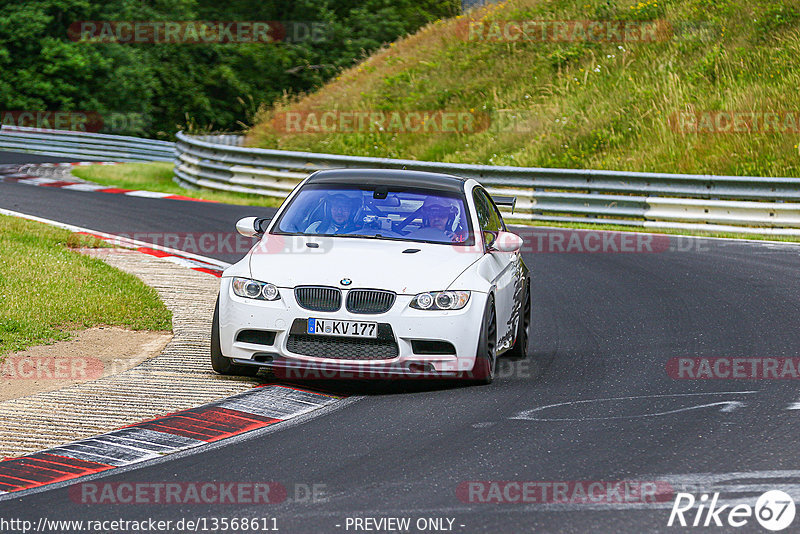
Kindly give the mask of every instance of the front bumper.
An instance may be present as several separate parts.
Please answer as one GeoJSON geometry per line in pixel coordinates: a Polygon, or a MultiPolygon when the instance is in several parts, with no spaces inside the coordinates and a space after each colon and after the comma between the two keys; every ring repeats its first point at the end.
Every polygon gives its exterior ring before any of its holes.
{"type": "Polygon", "coordinates": [[[393,306],[388,312],[379,314],[353,314],[343,307],[335,312],[320,312],[303,309],[296,302],[293,289],[279,288],[281,298],[276,301],[261,301],[238,297],[232,291],[230,278],[222,278],[220,296],[220,342],[223,355],[233,359],[237,364],[263,366],[286,371],[286,376],[297,378],[333,373],[342,378],[373,378],[419,375],[455,376],[473,368],[487,294],[473,292],[467,305],[462,310],[448,311],[417,310],[409,307],[412,295],[398,295],[393,306]],[[397,346],[390,357],[376,349],[375,354],[370,356],[370,349],[359,346],[358,357],[349,358],[346,347],[339,346],[326,355],[324,350],[310,351],[316,355],[298,353],[298,329],[310,318],[375,322],[379,324],[379,337],[397,346]],[[240,339],[240,333],[247,330],[275,333],[271,344],[245,342],[240,339]],[[453,348],[450,354],[432,353],[422,348],[426,342],[448,342],[453,348]]]}

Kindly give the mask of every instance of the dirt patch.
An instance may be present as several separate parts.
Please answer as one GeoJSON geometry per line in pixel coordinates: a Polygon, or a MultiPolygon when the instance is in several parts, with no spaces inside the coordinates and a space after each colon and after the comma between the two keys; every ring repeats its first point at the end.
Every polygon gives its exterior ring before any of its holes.
{"type": "Polygon", "coordinates": [[[132,331],[117,327],[95,327],[74,333],[72,339],[35,347],[8,356],[0,365],[0,401],[8,400],[59,389],[73,384],[86,382],[125,371],[148,359],[159,355],[172,338],[172,334],[167,332],[132,331]]]}

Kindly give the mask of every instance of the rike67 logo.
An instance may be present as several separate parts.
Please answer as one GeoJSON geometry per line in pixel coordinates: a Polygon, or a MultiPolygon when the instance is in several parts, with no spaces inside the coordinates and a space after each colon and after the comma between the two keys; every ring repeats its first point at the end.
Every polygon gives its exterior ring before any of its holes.
{"type": "Polygon", "coordinates": [[[764,528],[771,531],[782,531],[791,525],[795,517],[796,510],[793,498],[788,494],[779,490],[770,490],[758,497],[754,507],[748,504],[740,503],[733,505],[729,504],[719,505],[719,493],[714,493],[710,498],[708,494],[703,494],[698,499],[690,493],[677,493],[667,525],[676,526],[709,527],[713,526],[738,528],[749,524],[754,519],[764,528]]]}

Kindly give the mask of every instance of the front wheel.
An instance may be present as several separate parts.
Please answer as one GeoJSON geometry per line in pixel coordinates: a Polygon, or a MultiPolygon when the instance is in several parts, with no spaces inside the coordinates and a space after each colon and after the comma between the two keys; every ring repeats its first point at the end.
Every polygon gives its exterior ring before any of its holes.
{"type": "Polygon", "coordinates": [[[211,339],[211,359],[212,369],[219,374],[228,375],[255,376],[258,372],[259,368],[256,366],[242,366],[234,364],[231,359],[224,356],[221,351],[220,338],[219,313],[219,295],[216,301],[212,324],[211,339]]]}
{"type": "Polygon", "coordinates": [[[475,363],[473,367],[472,374],[476,383],[483,385],[487,385],[493,382],[495,376],[497,359],[496,352],[496,342],[497,334],[495,309],[493,297],[490,296],[485,311],[479,338],[478,346],[475,363]]]}

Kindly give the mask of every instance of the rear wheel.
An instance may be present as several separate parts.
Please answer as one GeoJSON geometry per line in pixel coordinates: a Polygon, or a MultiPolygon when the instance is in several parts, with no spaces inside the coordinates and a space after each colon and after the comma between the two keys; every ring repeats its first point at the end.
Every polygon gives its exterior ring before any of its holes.
{"type": "Polygon", "coordinates": [[[527,357],[529,341],[529,333],[531,317],[531,305],[530,280],[526,280],[525,287],[524,299],[521,306],[521,313],[518,322],[514,346],[508,351],[507,355],[513,359],[523,359],[527,357]]]}
{"type": "Polygon", "coordinates": [[[219,313],[219,295],[216,301],[212,324],[211,339],[211,362],[213,370],[219,374],[228,375],[254,376],[258,373],[259,367],[255,366],[243,366],[234,364],[231,359],[224,356],[221,351],[220,340],[219,313]]]}
{"type": "Polygon", "coordinates": [[[491,295],[487,304],[480,333],[478,346],[475,363],[472,372],[473,377],[478,384],[486,385],[491,383],[494,378],[496,370],[496,344],[497,334],[495,310],[493,297],[491,295]]]}

